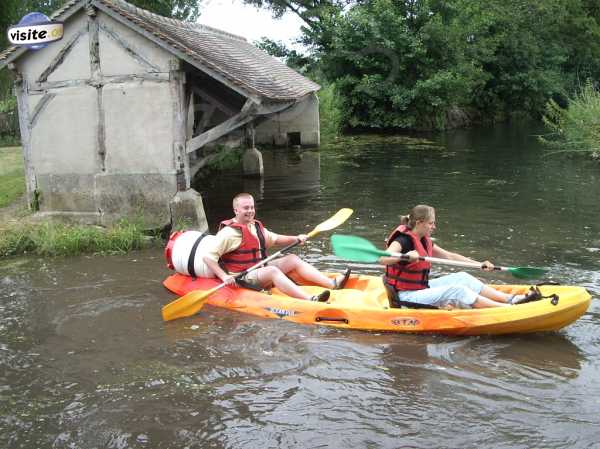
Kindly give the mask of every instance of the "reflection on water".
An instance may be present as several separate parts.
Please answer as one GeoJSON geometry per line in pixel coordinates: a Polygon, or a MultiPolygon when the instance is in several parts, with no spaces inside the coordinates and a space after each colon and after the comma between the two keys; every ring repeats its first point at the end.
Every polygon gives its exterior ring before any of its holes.
{"type": "MultiPolygon", "coordinates": [[[[0,264],[0,448],[281,448],[516,447],[593,448],[600,438],[600,387],[597,381],[600,370],[600,310],[595,300],[587,314],[559,334],[463,338],[368,333],[319,328],[260,318],[209,307],[196,316],[164,324],[160,317],[160,307],[174,298],[159,284],[167,274],[159,249],[123,256],[44,260],[22,259],[0,264]]],[[[585,161],[544,157],[531,135],[533,130],[501,127],[434,137],[349,139],[341,148],[298,152],[264,151],[266,177],[262,180],[225,177],[214,180],[203,192],[211,226],[231,215],[231,196],[240,191],[249,191],[257,197],[259,216],[271,229],[285,233],[306,232],[344,206],[356,211],[340,231],[361,235],[379,245],[401,214],[416,202],[438,206],[438,244],[480,258],[489,258],[505,265],[549,267],[550,279],[584,286],[597,298],[600,267],[595,249],[599,247],[597,166],[585,161]]],[[[347,264],[332,255],[326,234],[297,249],[300,255],[324,269],[342,270],[347,264]]],[[[378,266],[352,263],[355,272],[379,273],[378,266]]],[[[483,274],[489,282],[513,282],[506,274],[483,274]]]]}
{"type": "Polygon", "coordinates": [[[255,197],[256,206],[259,211],[294,209],[300,211],[304,209],[311,209],[311,202],[319,192],[321,185],[320,152],[313,150],[278,150],[263,150],[264,178],[245,177],[224,174],[218,178],[212,179],[205,185],[195,186],[203,194],[203,200],[211,229],[215,228],[219,221],[232,215],[231,200],[238,192],[249,192],[255,197]]]}

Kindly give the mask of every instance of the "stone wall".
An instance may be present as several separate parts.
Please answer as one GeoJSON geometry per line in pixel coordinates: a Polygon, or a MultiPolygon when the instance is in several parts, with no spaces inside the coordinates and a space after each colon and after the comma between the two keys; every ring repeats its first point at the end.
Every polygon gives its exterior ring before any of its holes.
{"type": "Polygon", "coordinates": [[[292,108],[283,112],[277,114],[272,118],[262,123],[256,127],[255,134],[255,143],[279,146],[289,146],[316,147],[320,145],[319,110],[319,101],[316,94],[311,94],[292,108]]]}

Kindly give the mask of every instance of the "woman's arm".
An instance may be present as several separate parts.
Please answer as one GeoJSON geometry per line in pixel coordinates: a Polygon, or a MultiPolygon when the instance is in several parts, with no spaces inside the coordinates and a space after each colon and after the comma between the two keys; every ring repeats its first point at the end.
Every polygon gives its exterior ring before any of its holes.
{"type": "Polygon", "coordinates": [[[487,260],[483,262],[477,261],[473,259],[469,258],[457,253],[448,251],[444,249],[437,245],[434,245],[432,253],[433,257],[451,260],[470,262],[481,264],[484,270],[489,271],[494,269],[494,265],[489,261],[487,260]]]}
{"type": "MultiPolygon", "coordinates": [[[[383,265],[391,265],[399,262],[402,258],[396,257],[381,256],[378,260],[379,263],[383,265]]],[[[398,253],[402,253],[402,247],[400,243],[396,240],[394,240],[387,249],[388,252],[398,253]]],[[[410,257],[411,260],[417,260],[419,256],[417,251],[413,250],[406,253],[406,255],[410,257]]]]}

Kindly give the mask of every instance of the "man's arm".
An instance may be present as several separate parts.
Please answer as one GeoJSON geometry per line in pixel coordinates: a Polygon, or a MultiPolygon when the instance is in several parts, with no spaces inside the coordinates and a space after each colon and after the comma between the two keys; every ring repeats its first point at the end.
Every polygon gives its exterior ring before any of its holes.
{"type": "Polygon", "coordinates": [[[224,270],[221,267],[218,262],[221,256],[238,248],[241,243],[241,237],[235,229],[229,227],[225,227],[216,234],[213,245],[207,248],[206,253],[202,258],[205,263],[221,281],[229,285],[235,283],[235,278],[224,270]]]}

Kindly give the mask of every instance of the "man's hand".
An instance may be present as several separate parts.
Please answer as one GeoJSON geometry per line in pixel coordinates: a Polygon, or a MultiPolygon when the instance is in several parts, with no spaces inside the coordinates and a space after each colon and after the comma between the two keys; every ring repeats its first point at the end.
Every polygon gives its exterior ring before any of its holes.
{"type": "Polygon", "coordinates": [[[299,240],[300,244],[304,244],[307,240],[309,238],[308,235],[304,234],[300,234],[295,237],[299,240]]]}
{"type": "Polygon", "coordinates": [[[231,275],[227,274],[225,276],[221,277],[222,282],[227,285],[231,285],[235,284],[235,277],[231,275]]]}

